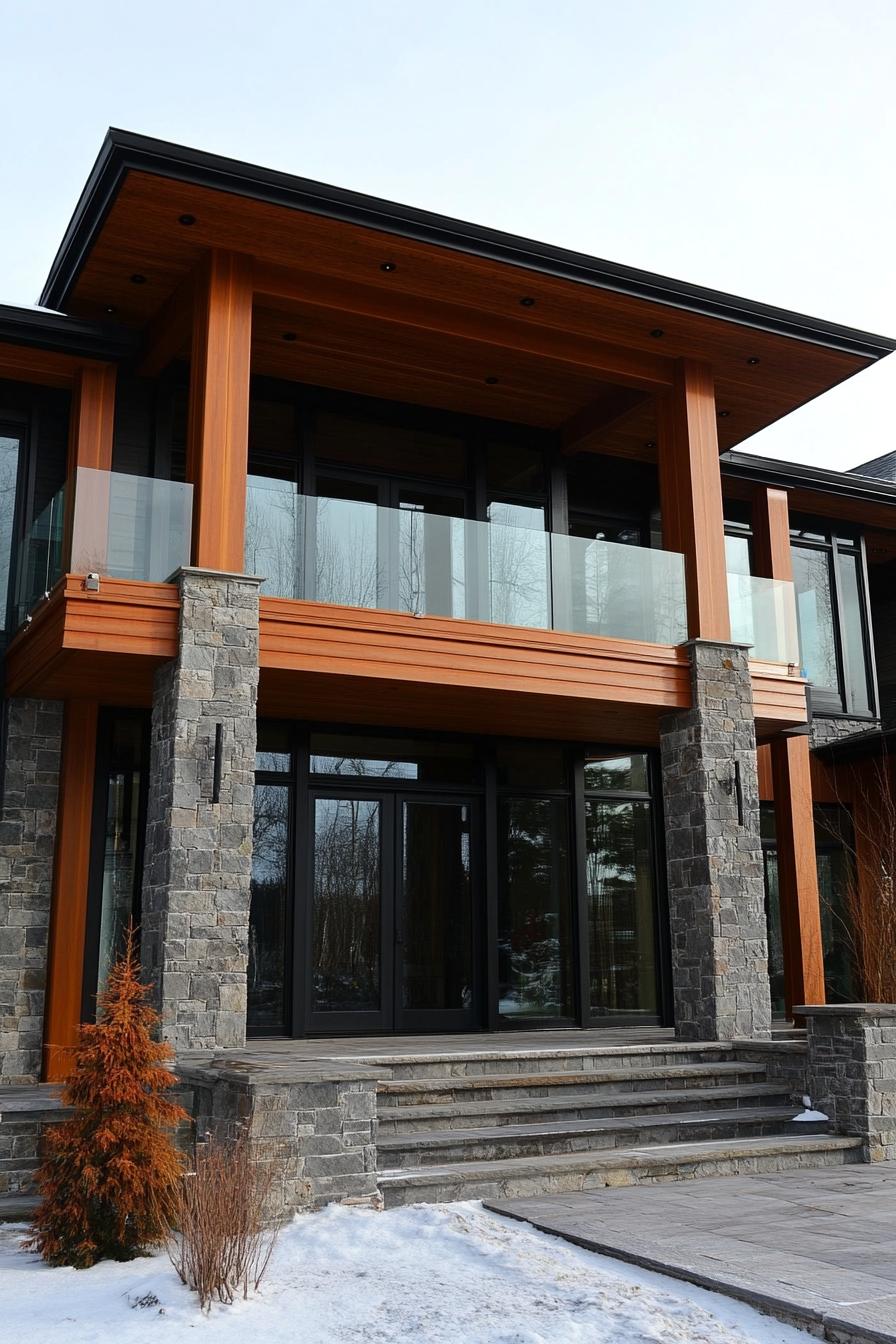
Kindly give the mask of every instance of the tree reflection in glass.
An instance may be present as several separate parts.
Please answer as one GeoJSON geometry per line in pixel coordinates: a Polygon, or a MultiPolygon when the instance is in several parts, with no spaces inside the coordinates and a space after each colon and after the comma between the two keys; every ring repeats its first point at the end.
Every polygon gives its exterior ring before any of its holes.
{"type": "Polygon", "coordinates": [[[380,803],[374,800],[317,798],[314,812],[313,1003],[314,1011],[378,1011],[380,1007],[381,852],[380,837],[380,803]]]}

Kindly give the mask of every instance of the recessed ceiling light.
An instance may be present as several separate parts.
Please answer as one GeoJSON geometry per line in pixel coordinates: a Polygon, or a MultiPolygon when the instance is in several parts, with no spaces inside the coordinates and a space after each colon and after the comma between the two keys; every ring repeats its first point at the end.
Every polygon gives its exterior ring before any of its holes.
{"type": "Polygon", "coordinates": [[[497,376],[490,375],[492,376],[487,376],[484,380],[487,385],[494,385],[498,384],[499,380],[497,376]]]}
{"type": "Polygon", "coordinates": [[[178,222],[184,226],[193,226],[196,222],[196,218],[193,214],[185,213],[178,216],[178,222]]]}
{"type": "Polygon", "coordinates": [[[385,261],[380,264],[380,269],[385,272],[394,272],[397,268],[396,262],[391,261],[385,261]]]}
{"type": "Polygon", "coordinates": [[[106,315],[113,315],[117,310],[114,305],[106,305],[105,309],[106,315]]]}
{"type": "Polygon", "coordinates": [[[659,328],[655,328],[650,330],[650,334],[652,338],[662,338],[665,334],[663,329],[659,328]]]}
{"type": "Polygon", "coordinates": [[[523,296],[519,301],[521,306],[526,307],[533,307],[536,301],[534,297],[528,296],[523,296]]]}
{"type": "Polygon", "coordinates": [[[141,285],[146,283],[146,277],[140,273],[131,274],[130,281],[136,285],[141,285]]]}
{"type": "Polygon", "coordinates": [[[754,366],[760,363],[759,357],[748,357],[747,361],[748,365],[754,366]]]}
{"type": "Polygon", "coordinates": [[[729,410],[725,409],[726,410],[719,410],[718,414],[720,418],[727,418],[731,414],[729,410]]]}
{"type": "Polygon", "coordinates": [[[282,334],[282,338],[284,341],[291,342],[295,341],[297,338],[297,333],[293,331],[287,331],[282,334]]]}
{"type": "Polygon", "coordinates": [[[650,449],[655,449],[657,445],[655,440],[649,440],[644,443],[645,448],[650,449]]]}

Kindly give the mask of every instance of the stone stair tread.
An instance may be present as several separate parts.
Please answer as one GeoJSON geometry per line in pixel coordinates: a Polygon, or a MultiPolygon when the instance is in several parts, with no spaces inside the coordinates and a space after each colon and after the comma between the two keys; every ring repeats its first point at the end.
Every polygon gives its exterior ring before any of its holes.
{"type": "Polygon", "coordinates": [[[703,1161],[858,1150],[863,1146],[860,1138],[825,1135],[788,1136],[759,1137],[747,1140],[699,1140],[667,1144],[585,1152],[444,1164],[408,1169],[386,1169],[379,1172],[380,1187],[403,1188],[480,1181],[498,1182],[516,1177],[527,1177],[533,1180],[564,1172],[635,1170],[658,1165],[683,1165],[703,1161]]]}
{"type": "Polygon", "coordinates": [[[0,1122],[4,1115],[39,1114],[48,1112],[69,1110],[61,1100],[61,1089],[53,1085],[39,1085],[28,1087],[0,1087],[0,1122]]]}
{"type": "Polygon", "coordinates": [[[36,1211],[39,1203],[39,1196],[14,1193],[0,1196],[0,1223],[7,1222],[29,1222],[36,1211]]]}
{"type": "Polygon", "coordinates": [[[647,1117],[631,1116],[551,1122],[540,1125],[513,1125],[425,1131],[403,1135],[378,1138],[378,1149],[385,1153],[396,1150],[422,1149],[455,1146],[461,1147],[470,1142],[492,1140],[507,1142],[517,1138],[530,1140],[534,1137],[633,1131],[637,1132],[646,1126],[669,1125],[697,1126],[710,1124],[780,1122],[784,1125],[791,1123],[797,1108],[790,1106],[738,1108],[726,1110],[699,1110],[647,1117]]]}
{"type": "Polygon", "coordinates": [[[584,1105],[610,1110],[621,1105],[634,1105],[646,1108],[661,1105],[672,1105],[686,1100],[692,1102],[696,1108],[706,1101],[777,1097],[789,1100],[789,1091],[785,1085],[772,1082],[738,1084],[731,1087],[692,1088],[676,1090],[640,1091],[597,1094],[592,1093],[499,1100],[477,1100],[449,1103],[442,1102],[434,1103],[395,1105],[380,1104],[378,1111],[380,1120],[390,1121],[438,1119],[453,1116],[487,1116],[509,1114],[531,1114],[536,1116],[541,1112],[555,1110],[574,1110],[584,1105]]]}
{"type": "Polygon", "coordinates": [[[560,1047],[547,1047],[535,1046],[524,1048],[498,1047],[476,1051],[442,1051],[427,1053],[422,1051],[409,1054],[371,1053],[342,1054],[332,1057],[333,1062],[350,1062],[386,1066],[409,1066],[456,1063],[465,1064],[478,1062],[535,1059],[593,1058],[626,1056],[644,1058],[663,1055],[693,1054],[732,1055],[734,1047],[726,1042],[687,1042],[671,1040],[663,1043],[590,1045],[583,1044],[560,1047]]]}
{"type": "Polygon", "coordinates": [[[762,1073],[765,1066],[753,1062],[717,1061],[712,1063],[669,1066],[657,1065],[650,1067],[626,1067],[610,1070],[572,1070],[555,1073],[464,1074],[445,1077],[422,1077],[380,1080],[376,1088],[380,1095],[396,1095],[453,1090],[482,1090],[492,1087],[501,1088],[554,1085],[568,1086],[574,1083],[613,1083],[659,1079],[716,1076],[735,1076],[762,1073]]]}

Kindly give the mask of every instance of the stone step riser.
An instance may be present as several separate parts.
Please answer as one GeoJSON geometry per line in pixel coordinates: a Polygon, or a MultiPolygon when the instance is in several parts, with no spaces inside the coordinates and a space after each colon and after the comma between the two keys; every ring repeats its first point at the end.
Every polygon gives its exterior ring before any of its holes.
{"type": "Polygon", "coordinates": [[[788,1170],[843,1166],[861,1161],[861,1148],[822,1151],[716,1158],[696,1159],[683,1164],[659,1160],[647,1167],[633,1168],[621,1158],[619,1166],[538,1176],[527,1174],[490,1179],[487,1175],[445,1183],[402,1185],[402,1177],[381,1179],[380,1187],[386,1209],[408,1204],[520,1198],[585,1191],[645,1183],[651,1184],[722,1176],[780,1172],[788,1170]]]}
{"type": "Polygon", "coordinates": [[[380,1078],[397,1080],[430,1078],[439,1079],[474,1077],[519,1072],[523,1074],[621,1070],[648,1068],[660,1069],[688,1065],[707,1065],[735,1062],[735,1052],[724,1046],[707,1049],[667,1049],[607,1051],[599,1048],[581,1050],[559,1055],[533,1053],[516,1055],[510,1050],[506,1053],[485,1056],[467,1055],[436,1059],[418,1059],[396,1060],[387,1056],[362,1059],[365,1065],[375,1068],[380,1078]]]}
{"type": "Polygon", "coordinates": [[[378,1117],[378,1131],[380,1139],[441,1129],[471,1129],[480,1127],[528,1124],[539,1125],[568,1121],[674,1114],[683,1111],[722,1109],[768,1107],[790,1108],[789,1114],[795,1114],[798,1109],[787,1090],[770,1088],[741,1098],[729,1096],[723,1089],[707,1089],[696,1096],[651,1099],[648,1104],[641,1104],[631,1098],[631,1094],[619,1093],[618,1100],[595,1097],[559,1104],[546,1097],[546,1105],[533,1110],[521,1110],[522,1098],[516,1107],[511,1103],[506,1110],[492,1111],[473,1105],[461,1104],[456,1114],[443,1114],[453,1109],[447,1106],[429,1106],[425,1115],[415,1115],[411,1106],[381,1107],[378,1117]]]}
{"type": "Polygon", "coordinates": [[[790,1125],[786,1114],[780,1119],[679,1123],[657,1121],[634,1130],[628,1127],[618,1130],[564,1134],[543,1133],[522,1137],[472,1139],[462,1142],[416,1148],[380,1147],[379,1162],[382,1170],[406,1170],[476,1161],[500,1161],[518,1158],[580,1153],[604,1153],[613,1149],[652,1146],[699,1141],[732,1141],[762,1137],[777,1137],[828,1132],[828,1125],[790,1125]]]}
{"type": "MultiPolygon", "coordinates": [[[[561,1095],[564,1089],[590,1095],[624,1095],[631,1092],[731,1086],[733,1079],[731,1074],[702,1073],[691,1078],[668,1075],[648,1078],[620,1077],[609,1079],[581,1073],[567,1077],[555,1075],[541,1081],[535,1074],[493,1087],[484,1081],[481,1086],[470,1080],[440,1080],[441,1087],[427,1086],[429,1080],[417,1080],[418,1085],[411,1086],[413,1080],[398,1082],[394,1089],[388,1081],[380,1085],[379,1094],[391,1106],[454,1103],[474,1098],[478,1100],[506,1100],[561,1095]]],[[[747,1066],[736,1074],[736,1081],[743,1083],[759,1083],[765,1081],[765,1070],[761,1065],[747,1066]]]]}

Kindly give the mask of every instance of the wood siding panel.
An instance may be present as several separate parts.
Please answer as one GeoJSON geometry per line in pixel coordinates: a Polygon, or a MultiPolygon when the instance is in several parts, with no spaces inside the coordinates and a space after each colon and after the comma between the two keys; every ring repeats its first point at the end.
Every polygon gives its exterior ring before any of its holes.
{"type": "Polygon", "coordinates": [[[824,966],[814,828],[809,738],[801,735],[787,738],[779,737],[771,743],[781,920],[785,968],[785,1003],[788,1016],[794,1004],[821,1004],[825,1002],[824,966]]]}

